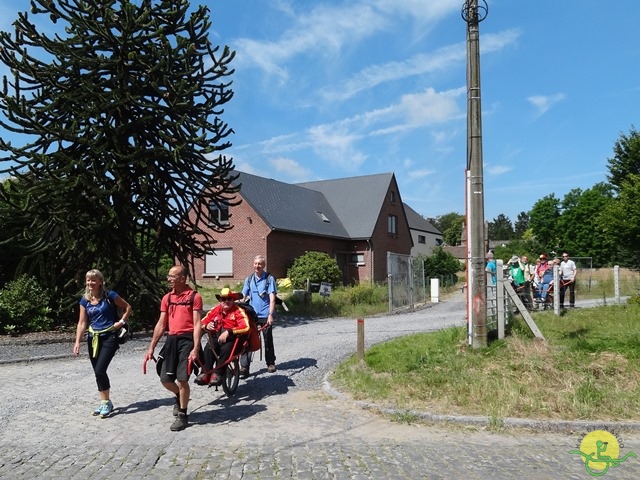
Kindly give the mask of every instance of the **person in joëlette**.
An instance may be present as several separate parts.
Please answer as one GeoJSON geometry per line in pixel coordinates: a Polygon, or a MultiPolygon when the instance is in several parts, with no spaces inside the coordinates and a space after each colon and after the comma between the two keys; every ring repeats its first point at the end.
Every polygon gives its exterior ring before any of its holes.
{"type": "Polygon", "coordinates": [[[204,351],[204,369],[209,372],[216,363],[217,368],[210,376],[204,372],[196,378],[196,383],[200,385],[218,385],[222,382],[224,365],[231,355],[236,338],[240,337],[240,342],[244,342],[244,337],[248,336],[250,328],[249,318],[245,310],[239,307],[235,302],[242,298],[242,294],[234,292],[228,288],[224,288],[216,296],[220,303],[208,312],[202,320],[203,330],[214,333],[209,336],[209,341],[204,351]]]}

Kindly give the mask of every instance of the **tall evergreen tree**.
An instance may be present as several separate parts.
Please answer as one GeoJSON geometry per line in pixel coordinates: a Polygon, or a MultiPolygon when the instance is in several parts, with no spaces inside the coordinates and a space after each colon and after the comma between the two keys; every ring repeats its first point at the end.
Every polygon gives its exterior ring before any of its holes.
{"type": "Polygon", "coordinates": [[[516,239],[522,239],[525,233],[529,227],[529,216],[527,212],[522,211],[518,215],[516,222],[514,222],[514,234],[516,239]]]}
{"type": "Polygon", "coordinates": [[[511,221],[507,216],[503,214],[499,214],[497,218],[494,218],[492,222],[489,222],[489,240],[511,240],[514,236],[513,227],[511,221]]]}
{"type": "Polygon", "coordinates": [[[233,205],[236,201],[232,160],[219,153],[229,147],[230,127],[220,118],[225,104],[232,98],[230,62],[235,54],[228,48],[212,47],[208,35],[211,24],[207,7],[192,10],[186,0],[31,0],[31,13],[39,22],[32,21],[26,12],[18,14],[14,33],[0,32],[0,60],[11,70],[12,78],[4,78],[0,107],[0,126],[17,135],[15,143],[0,139],[0,172],[16,178],[15,189],[0,189],[0,200],[13,207],[14,222],[22,224],[11,238],[29,251],[22,266],[45,279],[71,302],[89,267],[99,267],[122,293],[139,299],[137,313],[155,315],[160,292],[155,269],[165,254],[186,265],[211,250],[215,240],[204,227],[208,223],[221,232],[228,227],[208,215],[209,206],[233,205]]]}

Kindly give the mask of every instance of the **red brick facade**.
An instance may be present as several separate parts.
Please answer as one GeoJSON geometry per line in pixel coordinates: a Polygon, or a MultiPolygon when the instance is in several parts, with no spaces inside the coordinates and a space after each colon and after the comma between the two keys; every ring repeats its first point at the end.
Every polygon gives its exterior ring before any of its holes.
{"type": "Polygon", "coordinates": [[[308,251],[321,251],[335,258],[344,274],[343,280],[346,284],[367,281],[385,282],[387,278],[387,252],[391,252],[409,255],[412,247],[411,235],[396,183],[392,182],[385,198],[371,239],[350,240],[330,238],[271,229],[256,212],[245,202],[229,208],[231,229],[215,235],[217,242],[214,249],[232,249],[232,272],[226,275],[205,274],[205,259],[194,260],[194,277],[199,284],[210,284],[215,286],[232,285],[245,279],[253,270],[253,256],[260,254],[265,256],[267,261],[266,269],[277,278],[285,277],[288,268],[296,258],[308,251]],[[397,217],[396,228],[398,232],[394,235],[388,233],[389,214],[397,217]],[[356,253],[364,255],[364,265],[350,264],[349,260],[351,255],[356,253]]]}

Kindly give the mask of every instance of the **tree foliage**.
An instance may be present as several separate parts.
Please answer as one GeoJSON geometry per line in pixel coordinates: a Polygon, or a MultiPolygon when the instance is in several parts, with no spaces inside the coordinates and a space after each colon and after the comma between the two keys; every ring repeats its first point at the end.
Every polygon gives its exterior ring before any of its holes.
{"type": "Polygon", "coordinates": [[[517,220],[514,223],[514,238],[519,239],[523,238],[526,232],[529,228],[529,214],[523,211],[518,214],[517,220]]]}
{"type": "Polygon", "coordinates": [[[430,278],[441,278],[443,281],[443,286],[454,284],[457,282],[457,272],[461,271],[463,267],[458,259],[449,252],[444,251],[442,247],[436,247],[430,256],[418,256],[415,261],[422,261],[424,266],[425,281],[427,285],[430,278]]]}
{"type": "Polygon", "coordinates": [[[531,228],[535,238],[546,251],[551,251],[558,248],[557,225],[557,221],[560,215],[560,200],[552,193],[537,201],[533,206],[529,213],[529,227],[531,228]]]}
{"type": "Polygon", "coordinates": [[[588,256],[595,257],[597,265],[605,265],[610,263],[614,260],[616,251],[613,237],[605,233],[604,227],[601,216],[607,209],[613,197],[611,185],[604,183],[599,183],[584,191],[580,189],[574,189],[567,193],[560,204],[562,211],[557,223],[557,231],[559,250],[570,252],[572,257],[588,256]]]}
{"type": "Polygon", "coordinates": [[[310,251],[295,259],[292,265],[287,271],[287,275],[293,284],[294,288],[301,289],[306,286],[307,278],[312,283],[327,282],[337,286],[341,283],[342,273],[336,261],[326,253],[314,251],[310,251]]]}
{"type": "Polygon", "coordinates": [[[503,214],[499,214],[497,218],[494,218],[492,222],[489,222],[489,229],[488,233],[491,240],[509,240],[514,238],[514,233],[513,226],[510,219],[503,214]]]}
{"type": "Polygon", "coordinates": [[[608,159],[608,165],[609,173],[607,177],[617,193],[623,188],[623,183],[633,175],[640,175],[640,133],[632,126],[628,135],[621,133],[619,139],[615,142],[613,158],[608,159]]]}
{"type": "Polygon", "coordinates": [[[616,259],[618,263],[624,266],[633,266],[637,268],[640,266],[640,174],[629,174],[625,179],[621,181],[618,196],[608,206],[600,218],[606,234],[620,247],[622,252],[629,252],[629,255],[619,254],[616,259]]]}
{"type": "Polygon", "coordinates": [[[437,217],[430,222],[442,233],[444,242],[449,245],[460,245],[462,237],[462,233],[465,222],[465,216],[454,212],[451,212],[437,217]]]}
{"type": "Polygon", "coordinates": [[[220,233],[229,227],[208,216],[209,205],[232,205],[236,202],[232,161],[220,153],[230,146],[228,138],[232,131],[221,119],[224,105],[232,98],[230,65],[234,51],[212,46],[207,35],[211,24],[206,6],[191,11],[185,0],[110,0],[32,0],[31,14],[39,21],[34,23],[26,12],[18,14],[14,33],[0,32],[0,59],[13,75],[4,79],[0,107],[0,127],[19,136],[15,143],[0,139],[0,172],[12,176],[12,187],[0,190],[0,199],[13,218],[8,240],[26,251],[20,269],[32,272],[57,289],[56,296],[72,299],[84,281],[84,272],[93,267],[99,268],[121,293],[140,299],[136,312],[155,314],[160,290],[156,272],[161,258],[168,256],[185,265],[211,251],[215,240],[206,225],[220,233]]]}

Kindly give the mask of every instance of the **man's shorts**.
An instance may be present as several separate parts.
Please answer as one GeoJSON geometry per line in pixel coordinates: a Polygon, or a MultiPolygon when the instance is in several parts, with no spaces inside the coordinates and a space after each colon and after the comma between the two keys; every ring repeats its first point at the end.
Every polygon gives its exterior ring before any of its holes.
{"type": "Polygon", "coordinates": [[[162,383],[168,383],[176,381],[189,381],[188,366],[188,361],[189,355],[193,349],[194,344],[193,339],[187,338],[180,338],[177,340],[178,356],[178,365],[174,374],[169,374],[166,372],[167,362],[163,362],[162,365],[160,375],[160,379],[162,383]]]}

